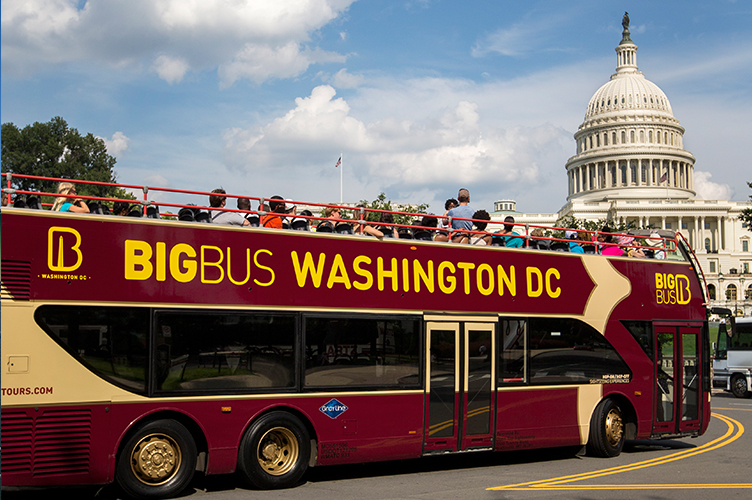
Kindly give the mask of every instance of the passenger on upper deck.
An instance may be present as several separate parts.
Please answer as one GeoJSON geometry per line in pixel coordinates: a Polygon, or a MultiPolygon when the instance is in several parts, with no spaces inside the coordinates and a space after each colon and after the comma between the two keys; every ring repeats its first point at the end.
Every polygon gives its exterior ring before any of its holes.
{"type": "Polygon", "coordinates": [[[397,228],[390,224],[394,224],[394,218],[392,214],[387,212],[381,212],[379,223],[382,224],[376,228],[386,237],[400,238],[399,236],[397,228]]]}
{"type": "Polygon", "coordinates": [[[456,231],[471,230],[473,225],[472,221],[466,220],[456,220],[455,217],[466,219],[471,219],[474,211],[469,205],[470,197],[469,191],[465,188],[459,189],[458,196],[459,206],[453,208],[448,211],[447,216],[453,217],[451,224],[452,229],[456,231]]]}
{"type": "Polygon", "coordinates": [[[664,241],[658,233],[652,233],[646,240],[646,245],[653,248],[653,258],[661,260],[665,259],[666,255],[664,249],[664,241]]]}
{"type": "Polygon", "coordinates": [[[514,231],[514,225],[515,219],[511,216],[507,216],[504,220],[505,224],[503,229],[499,233],[504,239],[505,246],[511,248],[521,248],[524,244],[524,238],[514,231]]]}
{"type": "MultiPolygon", "coordinates": [[[[492,235],[476,234],[472,234],[469,241],[470,244],[479,245],[491,245],[492,235]]],[[[490,221],[491,219],[487,211],[480,209],[473,214],[472,218],[478,220],[490,221]]],[[[476,222],[474,223],[476,231],[485,231],[488,222],[476,222]]]]}
{"type": "Polygon", "coordinates": [[[600,242],[599,249],[602,255],[617,256],[621,256],[625,253],[620,247],[613,243],[613,238],[611,234],[602,234],[605,233],[611,233],[612,229],[608,226],[604,226],[599,233],[597,237],[598,244],[600,242]]]}
{"type": "MultiPolygon", "coordinates": [[[[378,237],[376,238],[381,238],[385,235],[381,231],[370,225],[366,219],[363,224],[360,223],[356,224],[354,232],[356,234],[368,235],[378,237]]],[[[363,216],[365,219],[365,205],[361,204],[357,204],[356,208],[363,209],[363,216]]],[[[360,211],[356,214],[360,217],[360,211]]]]}
{"type": "MultiPolygon", "coordinates": [[[[210,213],[211,220],[213,223],[229,225],[248,226],[251,224],[243,217],[243,215],[237,212],[231,212],[219,210],[211,210],[210,213]]],[[[210,207],[215,208],[224,208],[226,204],[226,197],[221,195],[226,194],[225,190],[221,188],[217,188],[212,191],[213,194],[209,196],[210,207]]]]}
{"type": "Polygon", "coordinates": [[[338,207],[333,207],[325,207],[323,214],[325,219],[320,222],[317,226],[316,230],[320,232],[334,232],[334,228],[337,223],[337,220],[340,219],[341,211],[338,207]]]}
{"type": "MultiPolygon", "coordinates": [[[[56,198],[51,211],[83,213],[89,213],[89,207],[79,198],[70,198],[61,196],[56,198]]],[[[60,182],[57,188],[57,194],[68,195],[76,195],[76,188],[73,183],[65,182],[60,182]]]]}
{"type": "Polygon", "coordinates": [[[584,254],[584,248],[578,244],[577,241],[579,238],[577,231],[565,231],[565,238],[569,240],[569,251],[573,253],[577,253],[584,254]]]}
{"type": "Polygon", "coordinates": [[[121,216],[126,216],[129,211],[130,204],[126,202],[116,201],[113,204],[112,215],[121,216]]]}
{"type": "Polygon", "coordinates": [[[263,216],[261,220],[261,225],[264,227],[282,229],[283,227],[283,222],[280,214],[284,214],[286,212],[286,208],[284,200],[281,196],[275,195],[270,198],[269,205],[271,212],[263,216]]]}

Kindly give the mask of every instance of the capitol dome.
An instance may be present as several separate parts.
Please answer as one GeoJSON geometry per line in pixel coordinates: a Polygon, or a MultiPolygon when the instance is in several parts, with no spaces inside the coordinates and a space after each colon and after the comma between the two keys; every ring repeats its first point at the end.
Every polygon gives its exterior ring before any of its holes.
{"type": "Polygon", "coordinates": [[[647,79],[638,69],[636,58],[637,46],[632,42],[626,18],[621,42],[617,47],[617,68],[610,80],[598,89],[588,103],[583,122],[574,136],[577,143],[577,154],[569,159],[566,166],[569,180],[568,200],[599,201],[622,198],[640,199],[649,198],[689,199],[694,197],[693,184],[694,156],[683,148],[684,129],[674,116],[669,99],[657,85],[647,79]]]}

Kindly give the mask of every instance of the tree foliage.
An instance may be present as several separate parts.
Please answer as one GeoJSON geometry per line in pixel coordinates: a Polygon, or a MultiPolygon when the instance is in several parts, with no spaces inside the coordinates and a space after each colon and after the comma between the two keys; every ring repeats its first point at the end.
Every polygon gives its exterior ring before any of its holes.
{"type": "MultiPolygon", "coordinates": [[[[555,224],[558,228],[578,229],[592,231],[600,231],[604,226],[608,225],[614,233],[620,233],[637,228],[633,221],[625,222],[616,222],[605,219],[593,220],[583,219],[579,219],[571,215],[567,215],[557,220],[555,224]]],[[[564,231],[554,231],[553,234],[546,236],[563,237],[564,231]]]]}
{"type": "MultiPolygon", "coordinates": [[[[116,182],[116,174],[114,170],[116,159],[107,153],[105,142],[90,133],[82,136],[76,128],[71,128],[63,118],[56,117],[45,123],[36,122],[23,128],[18,127],[11,122],[2,124],[2,167],[4,172],[8,173],[104,182],[116,182]]],[[[17,189],[54,193],[58,182],[34,179],[24,179],[13,177],[12,186],[17,189]]],[[[79,185],[77,190],[80,195],[134,198],[122,189],[110,186],[79,185]]]]}
{"type": "MultiPolygon", "coordinates": [[[[408,212],[419,214],[426,214],[429,204],[407,205],[394,205],[391,200],[387,200],[385,193],[381,192],[377,198],[370,202],[362,199],[359,203],[367,209],[408,212]]],[[[403,214],[394,214],[394,222],[398,224],[409,225],[414,223],[415,216],[403,214]]],[[[380,212],[366,212],[365,220],[372,222],[378,222],[380,217],[380,212]]]]}
{"type": "MultiPolygon", "coordinates": [[[[752,208],[745,208],[742,212],[739,218],[743,223],[746,223],[746,226],[749,231],[752,231],[752,208]]],[[[747,182],[748,187],[752,188],[752,182],[747,182]]],[[[752,199],[752,195],[749,195],[750,199],[752,199]]]]}

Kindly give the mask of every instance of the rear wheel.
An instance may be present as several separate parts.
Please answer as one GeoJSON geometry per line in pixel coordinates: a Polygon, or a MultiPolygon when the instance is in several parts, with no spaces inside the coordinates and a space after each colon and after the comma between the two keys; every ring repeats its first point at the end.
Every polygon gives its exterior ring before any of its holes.
{"type": "Polygon", "coordinates": [[[731,391],[735,397],[740,398],[745,398],[749,396],[749,393],[747,385],[747,381],[745,377],[741,375],[735,375],[731,381],[731,391]]]}
{"type": "Polygon", "coordinates": [[[611,399],[604,399],[597,406],[591,418],[590,426],[589,439],[587,445],[588,454],[600,457],[614,457],[619,455],[624,445],[624,432],[625,426],[621,409],[615,401],[611,399]]]}
{"type": "Polygon", "coordinates": [[[142,499],[155,499],[171,497],[183,491],[190,483],[195,470],[197,455],[196,445],[189,431],[177,421],[164,419],[145,423],[134,431],[124,445],[118,457],[116,469],[116,479],[121,488],[131,497],[142,499]]]}
{"type": "Polygon", "coordinates": [[[240,472],[244,479],[256,487],[262,489],[274,489],[291,487],[297,484],[307,469],[310,452],[310,438],[307,429],[295,416],[285,412],[273,412],[262,416],[254,422],[243,438],[239,451],[238,464],[240,472]]]}

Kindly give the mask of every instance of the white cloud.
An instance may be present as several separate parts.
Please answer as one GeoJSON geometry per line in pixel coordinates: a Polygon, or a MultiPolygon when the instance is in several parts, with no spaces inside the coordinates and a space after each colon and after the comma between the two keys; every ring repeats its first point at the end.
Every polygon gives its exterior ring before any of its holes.
{"type": "Polygon", "coordinates": [[[117,157],[129,149],[130,139],[123,133],[118,131],[113,134],[112,139],[101,138],[105,143],[107,150],[108,154],[117,157]]]}
{"type": "Polygon", "coordinates": [[[712,174],[708,172],[695,170],[694,175],[694,189],[697,194],[697,197],[708,200],[729,200],[733,195],[733,190],[728,184],[721,184],[710,181],[712,174]]]}
{"type": "Polygon", "coordinates": [[[164,176],[157,174],[156,174],[145,177],[143,181],[145,185],[149,186],[166,187],[170,185],[170,181],[164,176]]]}
{"type": "Polygon", "coordinates": [[[547,183],[551,180],[541,177],[541,163],[549,163],[549,151],[561,154],[561,144],[568,140],[568,132],[548,124],[529,128],[502,128],[487,125],[477,103],[461,100],[444,109],[431,109],[429,114],[413,120],[399,120],[387,115],[368,123],[353,115],[350,105],[343,98],[335,98],[336,91],[327,84],[314,88],[310,96],[296,99],[294,109],[258,129],[232,129],[225,133],[225,161],[231,169],[249,174],[249,178],[257,178],[259,173],[281,168],[280,174],[304,178],[327,166],[338,151],[345,150],[345,168],[357,167],[351,173],[356,182],[373,186],[378,190],[392,190],[404,194],[433,192],[436,200],[443,199],[450,194],[442,191],[447,184],[471,187],[478,196],[474,196],[488,208],[501,191],[547,183]]]}
{"type": "Polygon", "coordinates": [[[50,65],[73,63],[108,64],[119,67],[127,66],[139,70],[144,63],[170,84],[179,82],[187,71],[220,70],[223,85],[230,85],[239,79],[247,78],[258,83],[270,78],[286,78],[300,74],[312,64],[346,60],[344,56],[308,46],[312,34],[342,14],[354,0],[107,0],[82,2],[78,0],[2,0],[2,70],[15,75],[27,75],[50,65]]]}
{"type": "Polygon", "coordinates": [[[346,68],[343,68],[330,78],[330,82],[334,87],[343,89],[356,88],[363,84],[365,82],[365,78],[361,75],[357,75],[348,73],[346,68]]]}

